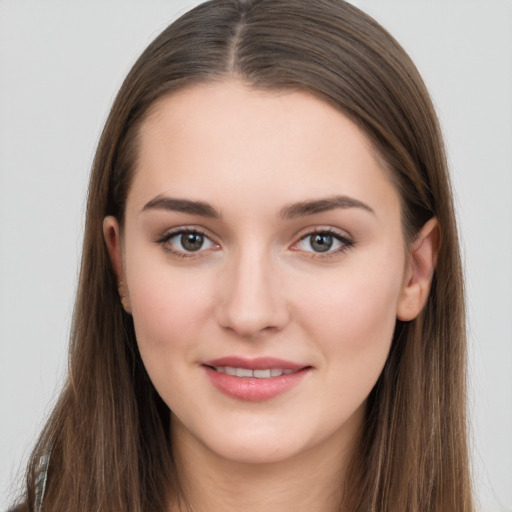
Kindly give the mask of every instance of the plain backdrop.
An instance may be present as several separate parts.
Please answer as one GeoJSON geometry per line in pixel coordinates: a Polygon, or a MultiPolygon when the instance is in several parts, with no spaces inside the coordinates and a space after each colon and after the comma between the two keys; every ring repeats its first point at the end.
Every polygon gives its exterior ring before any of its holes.
{"type": "MultiPolygon", "coordinates": [[[[74,0],[0,0],[0,509],[6,509],[15,476],[26,459],[65,374],[67,341],[80,252],[87,177],[99,134],[116,91],[137,55],[170,21],[196,3],[184,0],[74,0]]],[[[510,0],[367,0],[354,3],[373,15],[399,40],[414,59],[432,93],[446,138],[462,236],[467,284],[470,340],[471,417],[475,482],[482,512],[512,511],[512,11],[510,0]]]]}

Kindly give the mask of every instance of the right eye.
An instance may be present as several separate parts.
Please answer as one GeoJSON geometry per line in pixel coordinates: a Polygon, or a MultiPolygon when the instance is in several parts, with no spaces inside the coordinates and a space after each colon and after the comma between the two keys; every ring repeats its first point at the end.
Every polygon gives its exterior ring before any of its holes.
{"type": "Polygon", "coordinates": [[[196,253],[200,253],[207,250],[218,248],[218,245],[214,242],[202,232],[196,229],[180,229],[180,230],[168,232],[164,236],[157,240],[157,243],[161,244],[167,252],[183,257],[192,256],[196,253]]]}

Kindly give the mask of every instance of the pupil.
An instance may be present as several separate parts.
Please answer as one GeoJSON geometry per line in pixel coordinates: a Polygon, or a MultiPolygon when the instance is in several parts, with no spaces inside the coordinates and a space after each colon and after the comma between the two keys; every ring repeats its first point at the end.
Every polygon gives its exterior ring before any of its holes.
{"type": "Polygon", "coordinates": [[[326,252],[332,247],[333,243],[333,239],[332,235],[324,234],[317,234],[312,237],[310,244],[313,250],[317,252],[326,252]]]}
{"type": "Polygon", "coordinates": [[[187,234],[182,234],[181,239],[181,243],[184,248],[188,251],[197,251],[202,247],[203,243],[203,235],[196,233],[189,233],[187,234]]]}

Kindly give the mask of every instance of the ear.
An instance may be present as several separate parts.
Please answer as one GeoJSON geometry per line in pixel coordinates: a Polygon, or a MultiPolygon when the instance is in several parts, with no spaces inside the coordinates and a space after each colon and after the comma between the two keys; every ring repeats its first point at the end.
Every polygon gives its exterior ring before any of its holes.
{"type": "Polygon", "coordinates": [[[436,264],[441,242],[440,227],[436,218],[432,218],[426,222],[413,243],[408,255],[408,260],[406,273],[397,308],[397,318],[402,321],[409,321],[417,317],[426,303],[428,298],[436,264]]]}
{"type": "Polygon", "coordinates": [[[127,313],[131,314],[131,308],[125,276],[123,261],[123,253],[119,223],[115,217],[111,216],[104,217],[103,226],[103,233],[112,266],[118,282],[118,290],[121,302],[123,307],[127,313]]]}

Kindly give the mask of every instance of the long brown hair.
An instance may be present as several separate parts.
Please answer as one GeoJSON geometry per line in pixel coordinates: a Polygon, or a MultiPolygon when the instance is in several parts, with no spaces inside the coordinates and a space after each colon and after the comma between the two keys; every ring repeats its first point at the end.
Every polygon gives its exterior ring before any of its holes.
{"type": "Polygon", "coordinates": [[[131,317],[123,311],[102,233],[102,221],[106,215],[115,215],[122,223],[126,199],[137,158],[138,131],[150,108],[158,98],[191,84],[237,77],[251,87],[270,90],[295,89],[310,92],[344,112],[367,134],[401,195],[404,237],[410,243],[429,217],[437,217],[442,231],[442,244],[428,302],[419,317],[408,323],[397,322],[392,348],[384,369],[368,400],[367,415],[357,452],[344,486],[345,508],[353,512],[427,512],[472,511],[466,428],[466,375],[463,282],[450,184],[439,126],[429,95],[413,63],[397,42],[375,21],[343,0],[211,0],[190,11],[167,28],[142,54],[122,85],[106,123],[93,164],[88,199],[82,262],[70,344],[69,378],[34,451],[29,465],[23,510],[33,510],[42,456],[50,454],[43,510],[57,512],[164,511],[170,499],[180,499],[179,483],[169,437],[170,412],[153,388],[139,356],[131,317]]]}

